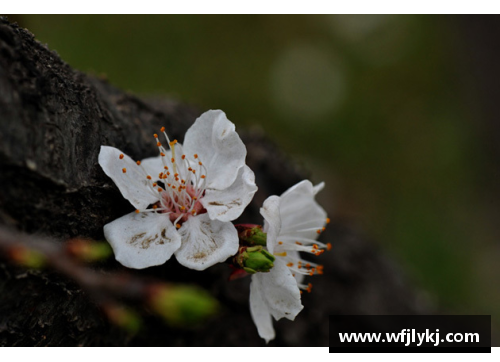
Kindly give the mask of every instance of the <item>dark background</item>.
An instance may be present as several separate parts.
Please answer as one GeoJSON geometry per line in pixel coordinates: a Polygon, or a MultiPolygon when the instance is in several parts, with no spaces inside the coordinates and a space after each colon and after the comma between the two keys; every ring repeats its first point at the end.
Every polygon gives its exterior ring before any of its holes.
{"type": "Polygon", "coordinates": [[[499,17],[451,16],[168,16],[53,16],[15,15],[8,18],[27,28],[76,69],[106,77],[116,86],[141,95],[167,95],[196,105],[202,109],[223,109],[238,128],[262,128],[283,149],[310,171],[313,182],[326,181],[327,187],[319,200],[334,217],[354,224],[398,261],[416,285],[429,292],[428,297],[449,313],[492,314],[494,324],[500,321],[500,209],[498,125],[500,26],[499,17]]]}

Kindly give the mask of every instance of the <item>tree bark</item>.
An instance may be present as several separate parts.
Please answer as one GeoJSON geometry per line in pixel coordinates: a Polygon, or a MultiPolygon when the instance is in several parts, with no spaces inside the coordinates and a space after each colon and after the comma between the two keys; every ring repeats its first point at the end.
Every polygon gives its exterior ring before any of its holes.
{"type": "MultiPolygon", "coordinates": [[[[0,185],[0,225],[35,235],[44,235],[61,240],[79,236],[102,240],[104,224],[134,210],[97,164],[100,145],[115,146],[137,160],[158,154],[152,135],[164,125],[171,136],[182,142],[184,133],[201,112],[194,107],[169,99],[150,99],[140,98],[117,89],[104,80],[78,72],[62,61],[57,54],[35,40],[28,31],[1,18],[0,23],[0,185]]],[[[215,317],[198,328],[172,328],[144,311],[145,327],[139,334],[131,334],[109,323],[89,295],[70,279],[50,270],[27,270],[14,265],[0,255],[0,346],[117,345],[222,346],[241,346],[264,345],[251,319],[248,305],[249,278],[228,282],[229,270],[223,263],[202,272],[182,268],[173,258],[162,266],[132,272],[140,276],[157,278],[165,281],[196,284],[206,289],[222,303],[224,309],[215,317]]],[[[424,297],[411,286],[398,268],[375,247],[342,221],[333,219],[321,240],[333,242],[333,250],[316,259],[325,266],[323,276],[315,276],[313,293],[303,295],[304,309],[295,320],[275,323],[277,338],[270,345],[301,346],[328,346],[328,314],[412,314],[430,312],[424,297]]],[[[263,134],[238,130],[247,148],[247,163],[255,173],[259,190],[251,204],[239,221],[256,223],[262,221],[258,209],[267,196],[281,193],[305,177],[263,134]]],[[[113,259],[94,268],[103,274],[125,269],[113,259]]]]}

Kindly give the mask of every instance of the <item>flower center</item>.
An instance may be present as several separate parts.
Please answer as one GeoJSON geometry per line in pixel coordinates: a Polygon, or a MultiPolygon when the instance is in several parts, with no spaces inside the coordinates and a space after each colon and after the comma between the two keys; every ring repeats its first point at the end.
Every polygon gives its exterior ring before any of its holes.
{"type": "Polygon", "coordinates": [[[164,127],[160,128],[164,134],[169,145],[170,155],[167,155],[167,151],[162,145],[158,138],[157,134],[154,135],[159,150],[163,168],[158,171],[158,175],[150,175],[141,164],[141,160],[136,162],[143,174],[139,176],[144,179],[151,192],[158,196],[159,201],[155,203],[151,209],[141,210],[136,210],[137,213],[142,212],[156,212],[168,214],[170,219],[178,229],[187,218],[196,215],[207,212],[200,202],[204,195],[206,187],[206,181],[207,169],[203,164],[199,156],[195,153],[190,159],[184,154],[181,146],[176,140],[170,141],[164,127]]]}

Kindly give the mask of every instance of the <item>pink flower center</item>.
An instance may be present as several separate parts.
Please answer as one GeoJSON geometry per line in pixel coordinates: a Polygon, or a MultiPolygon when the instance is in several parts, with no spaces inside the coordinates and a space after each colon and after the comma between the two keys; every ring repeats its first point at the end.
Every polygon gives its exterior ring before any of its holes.
{"type": "Polygon", "coordinates": [[[189,216],[201,214],[207,212],[199,200],[204,196],[202,194],[198,199],[196,190],[190,185],[185,187],[185,193],[191,198],[188,198],[179,193],[173,195],[165,191],[161,192],[162,201],[155,204],[159,207],[163,206],[160,211],[164,213],[169,213],[170,220],[180,225],[187,220],[189,216]]]}

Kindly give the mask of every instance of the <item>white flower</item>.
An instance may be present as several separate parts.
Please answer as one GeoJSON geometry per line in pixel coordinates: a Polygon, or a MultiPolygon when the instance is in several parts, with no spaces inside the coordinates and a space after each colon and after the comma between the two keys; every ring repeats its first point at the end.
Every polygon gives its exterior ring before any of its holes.
{"type": "Polygon", "coordinates": [[[211,110],[200,116],[186,134],[183,148],[176,140],[171,141],[162,129],[171,150],[164,149],[155,133],[160,156],[136,162],[114,147],[102,146],[99,156],[99,163],[104,171],[114,182],[122,194],[137,210],[104,226],[104,235],[113,248],[116,259],[125,266],[138,269],[164,264],[174,253],[180,264],[192,269],[203,270],[234,255],[238,249],[238,234],[230,221],[239,217],[252,198],[257,189],[254,174],[245,164],[246,148],[236,132],[234,124],[227,119],[224,112],[211,110]]]}
{"type": "Polygon", "coordinates": [[[253,274],[250,289],[250,308],[252,317],[257,327],[259,335],[268,342],[276,337],[271,317],[278,320],[284,317],[293,321],[302,308],[300,289],[311,291],[312,284],[306,285],[302,283],[305,275],[323,274],[323,266],[300,259],[299,251],[320,255],[326,249],[331,249],[330,244],[321,243],[315,240],[329,221],[323,208],[314,200],[314,196],[324,187],[324,182],[314,187],[310,181],[305,180],[297,184],[285,192],[281,197],[272,196],[265,200],[264,204],[260,211],[264,219],[264,230],[267,234],[267,250],[277,257],[270,272],[253,274]]]}

